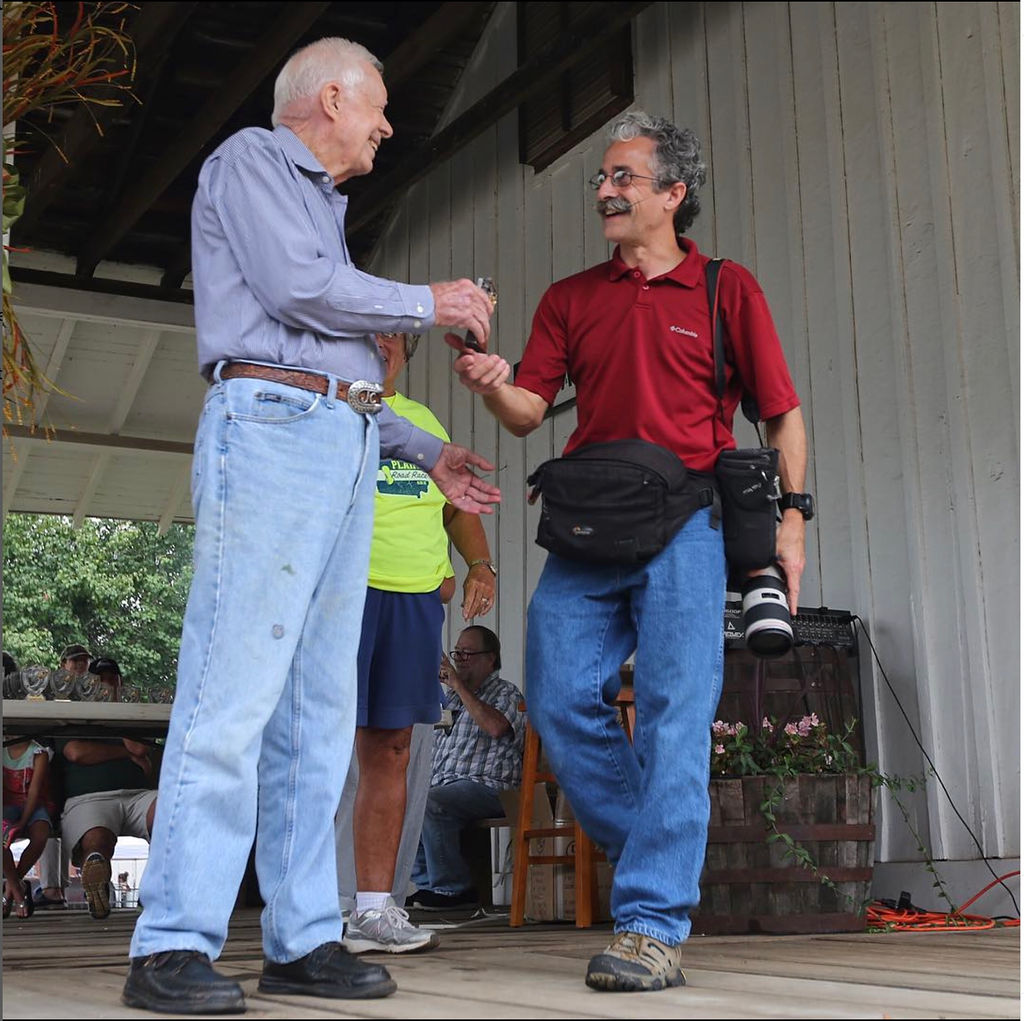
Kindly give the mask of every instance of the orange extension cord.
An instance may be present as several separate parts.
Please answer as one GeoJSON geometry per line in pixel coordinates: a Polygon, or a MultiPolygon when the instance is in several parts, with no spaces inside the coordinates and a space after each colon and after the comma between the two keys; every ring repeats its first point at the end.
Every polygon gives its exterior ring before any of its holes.
{"type": "Polygon", "coordinates": [[[976,901],[995,885],[1021,873],[1017,870],[998,877],[953,912],[949,913],[923,910],[912,906],[901,910],[881,901],[874,901],[868,906],[866,914],[868,928],[890,931],[957,931],[1003,927],[1020,927],[1020,919],[995,919],[989,917],[963,914],[964,910],[976,901]]]}

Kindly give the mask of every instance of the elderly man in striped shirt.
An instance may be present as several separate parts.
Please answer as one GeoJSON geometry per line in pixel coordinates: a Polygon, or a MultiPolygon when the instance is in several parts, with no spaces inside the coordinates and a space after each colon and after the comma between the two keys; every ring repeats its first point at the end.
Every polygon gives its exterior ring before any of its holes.
{"type": "Polygon", "coordinates": [[[453,666],[446,679],[452,690],[445,706],[452,711],[451,731],[437,735],[433,756],[431,782],[416,866],[412,877],[418,888],[410,903],[418,908],[439,910],[476,904],[469,867],[460,853],[459,837],[462,829],[476,820],[505,815],[498,793],[520,785],[525,718],[519,707],[522,697],[518,688],[498,675],[501,667],[500,644],[496,635],[486,627],[475,625],[463,629],[451,654],[453,666]]]}

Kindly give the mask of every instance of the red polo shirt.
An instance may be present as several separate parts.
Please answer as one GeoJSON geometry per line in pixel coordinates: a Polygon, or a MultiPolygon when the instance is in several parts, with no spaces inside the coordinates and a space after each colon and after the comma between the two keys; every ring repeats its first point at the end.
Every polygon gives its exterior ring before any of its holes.
{"type": "Polygon", "coordinates": [[[718,294],[725,324],[727,357],[724,407],[728,430],[718,418],[710,312],[706,291],[705,268],[709,260],[690,239],[681,239],[685,257],[672,271],[650,280],[621,260],[618,248],[610,261],[552,284],[540,302],[515,382],[552,405],[566,375],[576,384],[578,424],[564,452],[592,443],[636,436],[672,449],[692,470],[711,471],[721,450],[736,447],[731,431],[734,412],[744,389],[757,398],[763,419],[773,418],[799,405],[765,298],[753,274],[731,261],[721,271],[718,294]]]}

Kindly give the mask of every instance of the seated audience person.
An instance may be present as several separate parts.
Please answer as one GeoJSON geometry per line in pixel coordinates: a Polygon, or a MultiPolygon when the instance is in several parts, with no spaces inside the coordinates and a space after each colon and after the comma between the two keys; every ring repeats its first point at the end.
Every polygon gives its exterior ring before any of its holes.
{"type": "Polygon", "coordinates": [[[452,727],[448,733],[439,732],[435,739],[431,780],[416,866],[412,878],[419,888],[410,902],[416,907],[439,910],[477,903],[470,870],[460,851],[460,833],[465,826],[480,819],[504,816],[504,811],[498,792],[520,786],[525,719],[519,708],[522,695],[516,686],[500,678],[500,644],[496,635],[486,627],[475,625],[463,629],[451,654],[453,668],[448,681],[452,690],[445,704],[452,714],[452,727]]]}
{"type": "Polygon", "coordinates": [[[30,888],[24,877],[40,857],[51,831],[51,807],[47,803],[47,780],[49,768],[49,755],[46,749],[36,741],[24,737],[4,745],[2,761],[3,791],[3,870],[4,876],[3,917],[7,917],[12,909],[17,917],[28,917],[35,911],[30,888]],[[29,842],[16,864],[10,848],[13,841],[28,837],[29,842]]]}
{"type": "MultiPolygon", "coordinates": [[[[125,738],[110,739],[72,739],[58,743],[64,762],[64,780],[66,800],[61,822],[63,840],[71,850],[71,861],[81,868],[82,884],[91,915],[99,920],[110,913],[111,860],[118,836],[124,835],[150,839],[156,804],[156,774],[149,744],[125,738]]],[[[118,664],[108,657],[92,661],[90,669],[110,690],[110,701],[120,701],[121,676],[118,664]]]]}
{"type": "MultiPolygon", "coordinates": [[[[40,887],[35,891],[34,906],[38,909],[63,909],[67,907],[64,892],[68,885],[68,849],[57,833],[53,831],[40,858],[40,887]]],[[[73,643],[65,647],[60,656],[59,668],[66,670],[76,678],[83,676],[87,673],[92,658],[88,649],[82,644],[73,643]]],[[[49,783],[56,811],[53,816],[54,823],[59,819],[63,799],[61,761],[58,757],[51,764],[49,783]]],[[[47,738],[42,742],[50,746],[54,740],[47,738]]]]}

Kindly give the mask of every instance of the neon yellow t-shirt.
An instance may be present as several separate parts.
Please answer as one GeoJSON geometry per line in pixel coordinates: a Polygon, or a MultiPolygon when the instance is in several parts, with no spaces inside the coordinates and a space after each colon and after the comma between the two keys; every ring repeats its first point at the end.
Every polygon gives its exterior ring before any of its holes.
{"type": "MultiPolygon", "coordinates": [[[[443,526],[444,496],[423,469],[403,460],[388,458],[380,461],[377,475],[374,524],[368,582],[371,588],[389,591],[417,593],[436,590],[446,576],[453,573],[448,555],[448,538],[443,526]]],[[[384,399],[395,412],[417,426],[447,442],[449,438],[441,424],[426,406],[397,393],[384,399]]]]}

